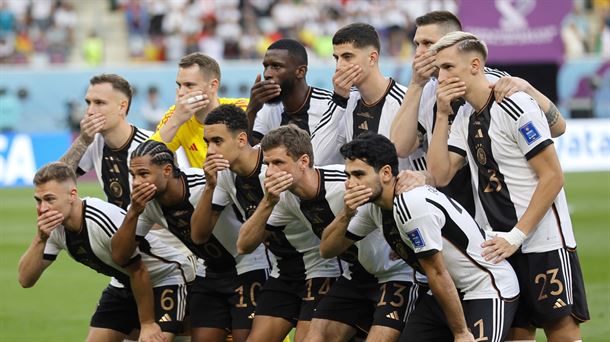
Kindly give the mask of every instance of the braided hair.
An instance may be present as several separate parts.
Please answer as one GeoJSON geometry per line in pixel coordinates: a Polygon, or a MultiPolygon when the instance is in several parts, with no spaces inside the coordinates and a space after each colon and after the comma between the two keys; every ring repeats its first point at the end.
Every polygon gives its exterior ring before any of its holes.
{"type": "Polygon", "coordinates": [[[158,165],[162,166],[168,164],[172,165],[173,170],[173,176],[177,178],[179,176],[180,172],[179,168],[176,166],[174,154],[165,144],[157,141],[151,140],[147,140],[139,145],[131,154],[131,160],[138,157],[149,156],[152,164],[158,165]]]}

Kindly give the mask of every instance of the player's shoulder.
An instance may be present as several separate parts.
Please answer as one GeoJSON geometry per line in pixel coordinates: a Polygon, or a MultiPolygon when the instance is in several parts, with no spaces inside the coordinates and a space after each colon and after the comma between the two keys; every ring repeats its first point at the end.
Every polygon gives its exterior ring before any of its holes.
{"type": "Polygon", "coordinates": [[[539,108],[536,102],[531,96],[524,92],[519,91],[506,98],[499,102],[494,102],[494,106],[496,106],[511,119],[517,122],[521,116],[525,113],[533,111],[539,111],[539,108]]]}
{"type": "Polygon", "coordinates": [[[203,169],[199,168],[188,168],[180,170],[185,174],[189,187],[193,187],[199,185],[205,185],[205,177],[203,169]]]}
{"type": "Polygon", "coordinates": [[[320,170],[323,173],[325,182],[344,182],[347,178],[345,171],[345,165],[339,164],[333,164],[331,165],[317,166],[316,168],[320,170]]]}
{"type": "Polygon", "coordinates": [[[311,97],[315,99],[326,100],[331,100],[333,96],[333,92],[329,90],[322,88],[312,86],[311,89],[311,97]]]}
{"type": "Polygon", "coordinates": [[[247,107],[249,102],[249,98],[220,98],[218,102],[222,105],[227,104],[231,104],[235,105],[239,107],[245,111],[247,107]]]}
{"type": "Polygon", "coordinates": [[[403,85],[392,79],[391,80],[391,84],[386,97],[386,101],[388,100],[393,101],[400,105],[402,102],[404,98],[405,94],[407,90],[407,87],[403,85]]]}
{"type": "Polygon", "coordinates": [[[506,72],[498,69],[486,67],[484,69],[484,73],[487,79],[490,81],[494,82],[503,77],[509,76],[511,75],[506,72]]]}

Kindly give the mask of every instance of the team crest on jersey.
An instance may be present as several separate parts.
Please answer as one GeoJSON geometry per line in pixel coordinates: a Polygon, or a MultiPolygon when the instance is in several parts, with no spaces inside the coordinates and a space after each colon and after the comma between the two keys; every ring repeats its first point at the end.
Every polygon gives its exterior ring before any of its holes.
{"type": "Polygon", "coordinates": [[[418,227],[415,229],[407,233],[407,235],[410,240],[412,244],[415,248],[422,248],[425,246],[425,242],[418,227]]]}
{"type": "Polygon", "coordinates": [[[530,121],[518,129],[526,141],[528,145],[530,145],[541,137],[540,133],[538,131],[534,125],[533,122],[530,121]]]}
{"type": "Polygon", "coordinates": [[[481,166],[486,164],[486,154],[485,150],[482,145],[478,145],[476,149],[476,154],[477,160],[481,166]]]}

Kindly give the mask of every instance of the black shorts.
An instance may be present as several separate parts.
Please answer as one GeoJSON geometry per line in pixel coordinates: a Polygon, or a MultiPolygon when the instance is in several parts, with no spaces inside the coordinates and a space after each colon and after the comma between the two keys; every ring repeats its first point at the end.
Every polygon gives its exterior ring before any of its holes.
{"type": "MultiPolygon", "coordinates": [[[[477,341],[503,341],[506,337],[510,328],[518,307],[518,300],[508,301],[497,299],[477,299],[462,301],[462,305],[467,326],[477,341]]],[[[400,342],[412,341],[415,335],[418,341],[453,341],[453,336],[441,307],[433,296],[424,294],[409,318],[400,338],[400,342]]]]}
{"type": "MultiPolygon", "coordinates": [[[[98,304],[97,308],[91,319],[90,327],[111,329],[128,335],[134,330],[140,328],[138,311],[136,302],[132,292],[129,288],[120,288],[109,285],[103,292],[98,304]]],[[[187,293],[187,289],[186,285],[168,285],[153,288],[154,297],[155,319],[162,331],[177,334],[183,332],[183,321],[186,313],[187,293]]]]}
{"type": "Polygon", "coordinates": [[[209,274],[204,278],[198,276],[190,290],[189,308],[191,327],[197,327],[217,328],[230,330],[235,329],[250,329],[259,292],[266,280],[269,272],[265,269],[260,269],[237,275],[233,273],[221,274],[209,274]]]}
{"type": "Polygon", "coordinates": [[[314,318],[336,321],[352,326],[358,330],[368,331],[371,325],[377,325],[391,328],[402,331],[406,319],[415,306],[419,296],[425,293],[428,289],[410,282],[400,281],[390,281],[382,284],[374,283],[361,283],[341,277],[331,288],[327,295],[320,301],[314,313],[314,318]]]}
{"type": "Polygon", "coordinates": [[[319,302],[330,289],[336,278],[314,278],[303,281],[287,281],[274,278],[269,278],[261,290],[255,314],[260,315],[284,318],[296,326],[298,321],[310,321],[313,316],[313,312],[319,302]]]}
{"type": "Polygon", "coordinates": [[[571,314],[579,323],[590,319],[586,297],[583,277],[576,249],[561,248],[553,251],[538,253],[517,253],[509,259],[517,275],[521,292],[519,309],[513,325],[515,327],[527,327],[531,326],[542,327],[547,323],[571,314]]]}

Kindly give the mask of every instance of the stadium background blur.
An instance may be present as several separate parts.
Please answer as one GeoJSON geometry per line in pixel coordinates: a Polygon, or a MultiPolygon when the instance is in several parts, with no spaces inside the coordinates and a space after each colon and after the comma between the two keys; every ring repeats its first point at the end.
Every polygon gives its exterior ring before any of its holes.
{"type": "MultiPolygon", "coordinates": [[[[583,326],[584,341],[606,341],[610,335],[610,179],[610,0],[210,0],[0,0],[0,341],[76,341],[84,338],[91,313],[107,280],[62,257],[33,289],[20,289],[16,279],[17,261],[30,242],[35,230],[35,207],[30,186],[34,171],[47,162],[58,159],[69,146],[85,110],[84,95],[90,77],[103,72],[117,73],[127,78],[136,90],[128,120],[137,125],[151,129],[174,99],[177,60],[186,53],[201,51],[217,59],[222,67],[221,96],[246,97],[257,73],[262,73],[261,61],[267,45],[282,37],[298,38],[306,47],[309,55],[308,83],[332,90],[331,80],[334,69],[331,39],[336,30],[347,23],[362,21],[375,25],[382,39],[381,70],[388,75],[408,85],[413,50],[414,18],[431,10],[444,9],[458,14],[466,29],[481,35],[490,45],[490,64],[527,79],[556,103],[568,121],[567,133],[555,142],[566,176],[566,188],[583,266],[592,321],[583,326]]],[[[96,183],[83,182],[81,193],[103,197],[96,183]]]]}

